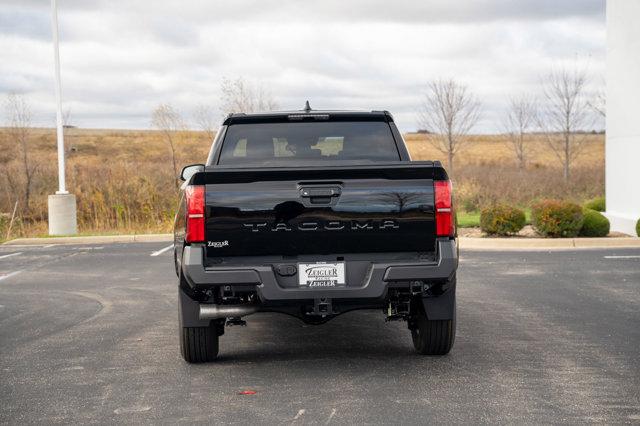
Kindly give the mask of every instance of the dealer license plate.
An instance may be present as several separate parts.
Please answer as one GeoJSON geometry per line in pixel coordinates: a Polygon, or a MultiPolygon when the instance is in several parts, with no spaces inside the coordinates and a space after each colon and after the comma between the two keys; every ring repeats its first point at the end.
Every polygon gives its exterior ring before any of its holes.
{"type": "Polygon", "coordinates": [[[324,263],[298,264],[299,286],[316,287],[332,287],[345,285],[345,266],[344,262],[338,262],[336,263],[324,263]]]}

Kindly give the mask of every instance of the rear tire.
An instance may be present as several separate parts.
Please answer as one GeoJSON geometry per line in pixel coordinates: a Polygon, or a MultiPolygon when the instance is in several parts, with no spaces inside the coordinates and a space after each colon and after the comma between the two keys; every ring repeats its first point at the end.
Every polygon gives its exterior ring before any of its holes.
{"type": "Polygon", "coordinates": [[[180,343],[182,356],[188,363],[195,363],[210,362],[215,360],[218,354],[219,348],[219,337],[215,327],[210,326],[208,327],[181,327],[181,338],[180,343]]]}
{"type": "Polygon", "coordinates": [[[419,303],[419,307],[415,320],[414,326],[411,331],[414,347],[417,352],[424,355],[446,355],[451,349],[454,343],[456,330],[455,314],[452,320],[429,320],[421,303],[419,303]]]}

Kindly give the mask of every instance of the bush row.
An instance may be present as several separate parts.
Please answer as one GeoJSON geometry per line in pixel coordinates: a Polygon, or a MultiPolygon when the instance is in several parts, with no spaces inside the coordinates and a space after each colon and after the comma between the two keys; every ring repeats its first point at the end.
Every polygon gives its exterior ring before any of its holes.
{"type": "MultiPolygon", "coordinates": [[[[609,235],[610,225],[609,220],[599,212],[604,209],[604,199],[595,199],[582,207],[574,203],[558,200],[545,200],[535,203],[532,207],[532,224],[538,233],[546,237],[556,238],[561,237],[575,237],[579,235],[587,237],[603,237],[609,235]]],[[[514,207],[503,204],[498,204],[481,210],[480,223],[481,230],[490,235],[510,235],[517,234],[525,225],[526,221],[524,211],[514,207]]],[[[637,227],[640,232],[640,220],[637,227]]]]}

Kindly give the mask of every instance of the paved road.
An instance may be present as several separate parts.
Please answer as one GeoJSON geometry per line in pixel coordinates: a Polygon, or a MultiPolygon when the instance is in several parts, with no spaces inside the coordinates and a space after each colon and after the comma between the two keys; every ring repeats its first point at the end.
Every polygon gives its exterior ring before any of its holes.
{"type": "Polygon", "coordinates": [[[434,359],[414,354],[408,330],[402,323],[385,323],[380,312],[352,312],[321,326],[306,326],[292,318],[275,314],[258,314],[248,319],[248,326],[231,328],[221,340],[221,360],[209,365],[187,365],[178,353],[176,291],[170,250],[151,257],[167,244],[142,243],[96,246],[0,247],[0,423],[208,423],[215,422],[236,423],[477,423],[640,422],[640,250],[528,252],[465,252],[459,276],[458,335],[451,355],[434,359]],[[239,395],[242,390],[255,390],[256,395],[239,395]]]}

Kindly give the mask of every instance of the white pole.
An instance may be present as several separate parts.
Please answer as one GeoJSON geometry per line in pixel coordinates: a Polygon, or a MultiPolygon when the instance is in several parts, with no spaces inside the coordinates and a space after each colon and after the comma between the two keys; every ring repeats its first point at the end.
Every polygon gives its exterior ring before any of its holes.
{"type": "Polygon", "coordinates": [[[48,209],[49,235],[72,235],[77,233],[77,216],[76,199],[74,194],[70,194],[66,191],[65,180],[64,139],[62,120],[61,83],[59,58],[58,37],[57,8],[56,0],[51,0],[52,12],[52,30],[54,50],[55,74],[55,92],[57,104],[56,118],[57,130],[58,163],[59,183],[59,190],[54,194],[48,196],[48,209]]]}
{"type": "Polygon", "coordinates": [[[56,115],[57,131],[58,170],[59,180],[59,189],[55,194],[69,194],[66,190],[65,177],[64,136],[63,132],[61,80],[60,70],[59,49],[58,33],[57,8],[56,0],[51,0],[52,14],[52,27],[54,51],[55,73],[55,91],[57,107],[56,115]]]}

